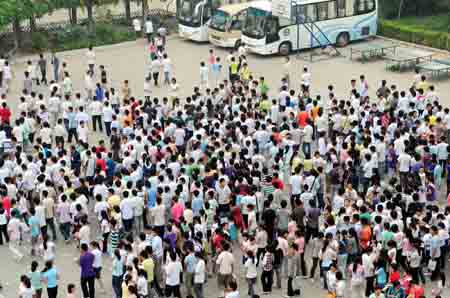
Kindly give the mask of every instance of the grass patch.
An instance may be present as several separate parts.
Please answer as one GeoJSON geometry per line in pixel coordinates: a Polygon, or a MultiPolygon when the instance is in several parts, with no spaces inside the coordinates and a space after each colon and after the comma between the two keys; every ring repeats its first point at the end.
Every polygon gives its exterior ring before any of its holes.
{"type": "Polygon", "coordinates": [[[450,13],[445,13],[436,15],[423,17],[405,17],[398,20],[390,20],[390,22],[398,23],[399,25],[412,27],[410,28],[414,29],[418,29],[444,32],[449,32],[450,27],[450,13]]]}

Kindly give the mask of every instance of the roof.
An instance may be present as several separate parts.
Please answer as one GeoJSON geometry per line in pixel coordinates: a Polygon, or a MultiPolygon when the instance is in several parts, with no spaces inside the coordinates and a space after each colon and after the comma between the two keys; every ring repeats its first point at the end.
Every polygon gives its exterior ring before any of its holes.
{"type": "Polygon", "coordinates": [[[249,7],[256,7],[253,5],[259,5],[256,3],[261,2],[270,2],[268,1],[250,1],[248,2],[247,2],[231,4],[224,5],[219,7],[218,10],[223,11],[232,15],[237,13],[249,7]]]}
{"type": "MultiPolygon", "coordinates": [[[[260,1],[250,2],[251,5],[249,6],[252,7],[257,8],[266,11],[271,11],[272,9],[272,3],[271,1],[263,0],[265,1],[260,1]]],[[[292,4],[295,5],[309,4],[312,3],[328,2],[330,0],[292,0],[292,4]]]]}

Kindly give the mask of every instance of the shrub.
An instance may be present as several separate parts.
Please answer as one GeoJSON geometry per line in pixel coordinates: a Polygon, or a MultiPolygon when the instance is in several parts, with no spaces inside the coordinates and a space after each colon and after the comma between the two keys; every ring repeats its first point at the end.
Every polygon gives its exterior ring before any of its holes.
{"type": "Polygon", "coordinates": [[[407,25],[401,24],[397,22],[393,21],[384,20],[380,20],[379,25],[379,31],[380,35],[408,42],[410,42],[441,49],[450,50],[449,43],[450,45],[449,37],[448,33],[430,30],[424,30],[407,25]]]}
{"type": "Polygon", "coordinates": [[[34,32],[31,37],[31,46],[33,51],[40,52],[45,50],[48,49],[48,39],[46,34],[42,32],[34,32]]]}

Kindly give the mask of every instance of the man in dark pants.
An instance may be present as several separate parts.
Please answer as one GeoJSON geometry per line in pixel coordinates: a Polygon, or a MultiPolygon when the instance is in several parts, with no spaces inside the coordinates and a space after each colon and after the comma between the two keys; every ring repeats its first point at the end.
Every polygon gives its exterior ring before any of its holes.
{"type": "Polygon", "coordinates": [[[2,88],[3,84],[4,72],[4,68],[6,60],[4,56],[2,55],[0,55],[0,88],[2,88]]]}
{"type": "Polygon", "coordinates": [[[88,249],[88,244],[82,242],[81,247],[81,253],[80,257],[79,262],[81,269],[81,285],[83,296],[85,298],[95,298],[95,278],[96,274],[93,265],[95,257],[88,249]]]}
{"type": "Polygon", "coordinates": [[[47,61],[44,57],[42,53],[41,55],[40,53],[38,63],[41,73],[41,83],[45,84],[46,85],[48,84],[47,77],[47,61]]]}

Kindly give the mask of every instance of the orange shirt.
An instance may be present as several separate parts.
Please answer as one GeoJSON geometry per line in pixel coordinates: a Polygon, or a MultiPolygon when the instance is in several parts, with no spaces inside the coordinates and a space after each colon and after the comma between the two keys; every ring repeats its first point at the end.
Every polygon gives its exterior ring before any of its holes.
{"type": "Polygon", "coordinates": [[[304,111],[300,111],[297,116],[297,120],[299,127],[303,128],[307,125],[307,121],[309,117],[309,116],[308,112],[304,111]]]}
{"type": "Polygon", "coordinates": [[[370,226],[366,226],[362,228],[360,232],[360,244],[363,249],[367,249],[369,247],[371,238],[371,234],[372,234],[370,226]]]}
{"type": "Polygon", "coordinates": [[[313,107],[311,111],[311,116],[315,122],[316,118],[317,119],[319,111],[320,108],[318,107],[313,107]]]}

